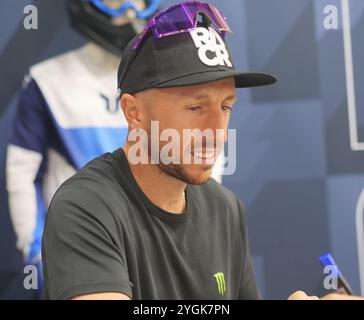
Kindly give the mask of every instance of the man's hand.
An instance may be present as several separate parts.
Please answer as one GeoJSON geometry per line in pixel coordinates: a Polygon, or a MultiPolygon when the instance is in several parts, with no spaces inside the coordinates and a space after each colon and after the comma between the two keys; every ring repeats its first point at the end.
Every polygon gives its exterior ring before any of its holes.
{"type": "Polygon", "coordinates": [[[364,297],[341,294],[333,293],[331,294],[329,294],[321,298],[321,300],[364,300],[364,297]]]}
{"type": "Polygon", "coordinates": [[[120,293],[108,292],[104,292],[106,293],[100,293],[90,294],[73,297],[72,300],[130,300],[130,296],[129,298],[127,295],[120,293]]]}
{"type": "Polygon", "coordinates": [[[288,300],[321,300],[316,296],[308,296],[305,292],[301,291],[297,291],[290,296],[289,296],[288,300]]]}
{"type": "Polygon", "coordinates": [[[298,291],[294,293],[287,299],[290,300],[364,300],[364,297],[354,296],[341,294],[333,293],[327,295],[321,298],[319,298],[316,296],[309,296],[305,293],[302,291],[298,291]]]}

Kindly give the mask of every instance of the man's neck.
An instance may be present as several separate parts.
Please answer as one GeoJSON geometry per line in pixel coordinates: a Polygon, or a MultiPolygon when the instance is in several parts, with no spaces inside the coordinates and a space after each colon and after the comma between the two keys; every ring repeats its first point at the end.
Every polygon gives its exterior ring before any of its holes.
{"type": "MultiPolygon", "coordinates": [[[[129,162],[129,166],[134,177],[139,186],[150,201],[158,207],[168,212],[178,214],[183,213],[185,209],[185,199],[184,195],[186,184],[183,182],[163,172],[157,165],[151,164],[138,164],[134,165],[129,162]]],[[[128,147],[124,147],[124,152],[128,155],[128,147]]]]}

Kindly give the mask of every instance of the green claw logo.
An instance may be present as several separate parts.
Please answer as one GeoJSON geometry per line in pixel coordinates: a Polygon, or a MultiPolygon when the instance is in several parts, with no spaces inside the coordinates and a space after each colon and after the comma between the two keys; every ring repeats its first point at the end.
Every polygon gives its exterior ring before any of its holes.
{"type": "Polygon", "coordinates": [[[219,272],[215,274],[214,275],[217,285],[219,294],[222,295],[224,295],[226,291],[226,284],[224,274],[221,272],[219,272]]]}

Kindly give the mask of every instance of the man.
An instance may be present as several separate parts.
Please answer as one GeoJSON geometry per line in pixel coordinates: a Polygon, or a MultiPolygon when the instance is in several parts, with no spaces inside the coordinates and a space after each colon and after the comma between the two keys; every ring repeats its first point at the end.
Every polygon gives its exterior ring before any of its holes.
{"type": "MultiPolygon", "coordinates": [[[[210,177],[222,141],[226,141],[229,120],[236,97],[235,88],[273,84],[277,79],[265,74],[236,72],[229,51],[223,38],[229,29],[224,18],[216,8],[204,3],[179,3],[156,16],[143,33],[129,44],[119,69],[119,87],[121,94],[121,107],[129,126],[128,139],[123,148],[95,159],[61,186],[52,201],[47,218],[43,240],[44,280],[44,297],[48,299],[259,299],[248,244],[245,213],[242,204],[233,194],[210,177]],[[223,131],[224,135],[214,135],[212,143],[205,136],[199,149],[193,141],[181,141],[185,129],[223,131]],[[157,136],[165,130],[173,129],[178,135],[178,140],[160,139],[158,146],[153,145],[153,125],[156,121],[159,126],[157,136]],[[174,158],[182,161],[168,164],[162,161],[162,151],[170,143],[179,153],[174,158]],[[146,152],[147,163],[135,160],[146,152]],[[203,21],[196,27],[198,14],[202,12],[203,21]],[[194,21],[182,18],[184,14],[194,17],[194,21]],[[192,163],[184,163],[184,157],[193,159],[192,163]],[[156,150],[159,156],[153,158],[156,150]]],[[[308,298],[304,293],[298,292],[292,298],[308,298]]]]}

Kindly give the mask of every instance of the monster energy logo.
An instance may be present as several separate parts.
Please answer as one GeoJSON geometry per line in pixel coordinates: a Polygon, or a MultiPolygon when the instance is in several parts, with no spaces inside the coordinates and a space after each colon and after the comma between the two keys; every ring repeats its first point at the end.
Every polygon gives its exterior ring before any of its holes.
{"type": "Polygon", "coordinates": [[[226,291],[226,284],[224,276],[225,275],[221,272],[219,272],[215,274],[214,275],[218,288],[218,291],[220,295],[224,295],[226,291]]]}

